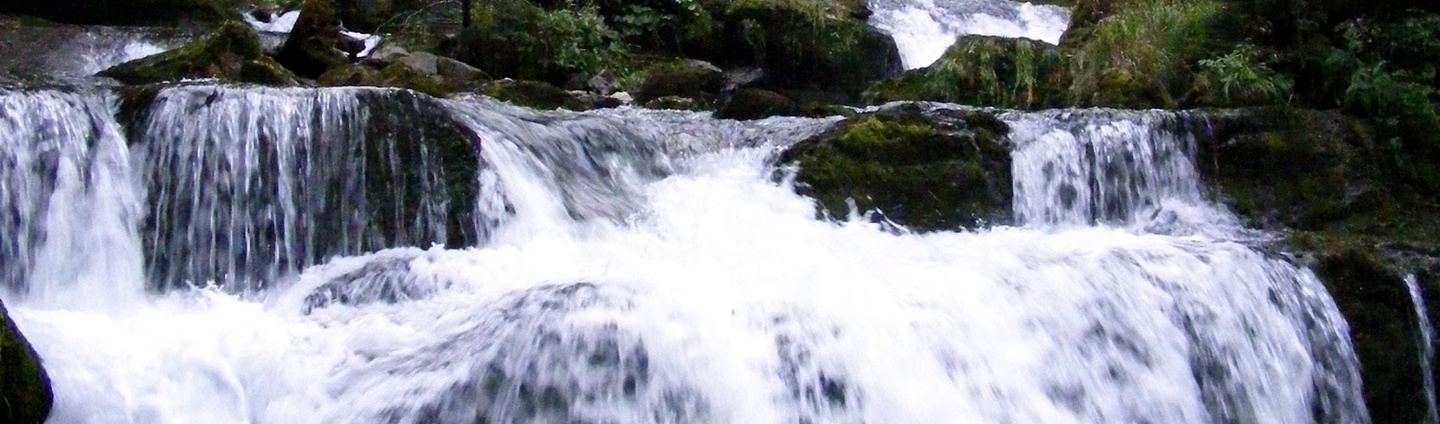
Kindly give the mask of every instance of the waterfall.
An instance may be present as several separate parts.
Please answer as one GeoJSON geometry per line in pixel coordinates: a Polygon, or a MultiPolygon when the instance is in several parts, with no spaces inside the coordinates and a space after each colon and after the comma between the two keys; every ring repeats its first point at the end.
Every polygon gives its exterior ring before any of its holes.
{"type": "Polygon", "coordinates": [[[214,282],[258,292],[279,278],[338,255],[352,255],[393,246],[423,246],[435,243],[458,247],[476,244],[488,226],[476,220],[476,137],[450,121],[436,118],[446,113],[435,100],[404,91],[364,89],[300,90],[184,86],[161,91],[142,116],[134,139],[137,169],[145,178],[150,207],[143,228],[148,270],[155,286],[214,282]]]}
{"type": "Polygon", "coordinates": [[[946,50],[961,35],[982,35],[1015,38],[1028,38],[1057,45],[1069,23],[1070,11],[1063,7],[1005,0],[870,0],[869,5],[875,13],[870,19],[871,23],[894,38],[900,50],[903,65],[907,69],[926,67],[942,56],[946,50]]]}
{"type": "Polygon", "coordinates": [[[0,91],[1,255],[10,312],[45,360],[57,394],[52,422],[412,422],[843,423],[876,422],[1366,422],[1358,369],[1345,321],[1313,273],[1251,247],[1231,216],[1201,197],[1192,154],[1204,117],[1162,112],[1009,112],[1019,225],[962,233],[896,234],[868,221],[817,221],[815,203],[774,179],[778,151],[835,123],[834,119],[782,118],[742,123],[679,111],[534,112],[482,98],[435,99],[403,91],[371,89],[281,89],[189,84],[138,96],[62,88],[0,91]]]}
{"type": "Polygon", "coordinates": [[[1435,400],[1435,384],[1433,370],[1434,353],[1433,346],[1433,328],[1430,322],[1426,306],[1416,276],[1412,274],[1406,277],[1405,281],[1415,307],[1419,329],[1420,360],[1423,373],[1424,386],[1426,394],[1427,409],[1426,422],[1432,423],[1440,422],[1440,415],[1435,400]]]}

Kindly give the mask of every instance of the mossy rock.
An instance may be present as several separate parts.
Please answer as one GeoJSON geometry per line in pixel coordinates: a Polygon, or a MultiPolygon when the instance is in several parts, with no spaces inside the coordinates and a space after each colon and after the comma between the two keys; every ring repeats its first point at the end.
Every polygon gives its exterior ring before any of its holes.
{"type": "Polygon", "coordinates": [[[0,327],[0,399],[4,399],[0,406],[0,421],[11,423],[43,423],[51,411],[53,396],[50,380],[41,360],[10,317],[3,303],[0,303],[0,319],[3,319],[3,327],[0,327]]]}
{"type": "Polygon", "coordinates": [[[711,99],[724,87],[725,75],[721,69],[707,62],[692,60],[679,60],[681,61],[665,62],[654,65],[647,70],[643,81],[634,94],[637,103],[646,104],[652,100],[664,97],[682,97],[694,99],[700,99],[702,103],[709,103],[704,99],[711,99]]]}
{"type": "Polygon", "coordinates": [[[491,97],[518,105],[543,110],[563,109],[582,111],[591,109],[593,105],[586,103],[567,91],[547,83],[537,81],[507,80],[494,81],[481,85],[480,92],[491,97]]]}
{"type": "Polygon", "coordinates": [[[449,83],[439,77],[414,70],[401,63],[361,63],[331,70],[322,75],[317,81],[321,86],[362,86],[404,88],[435,96],[444,96],[462,90],[461,86],[449,83]]]}
{"type": "Polygon", "coordinates": [[[62,23],[82,25],[119,25],[124,26],[187,25],[214,24],[238,17],[240,1],[236,0],[46,0],[42,1],[28,0],[8,0],[0,3],[0,13],[11,13],[35,16],[62,23]]]}
{"type": "Polygon", "coordinates": [[[705,110],[705,103],[701,101],[690,98],[677,96],[666,96],[649,100],[643,104],[644,108],[659,110],[672,110],[695,111],[705,110]]]}
{"type": "Polygon", "coordinates": [[[1368,130],[1358,121],[1337,112],[1273,107],[1223,111],[1210,114],[1211,137],[1202,144],[1198,163],[1206,181],[1212,185],[1223,202],[1254,226],[1271,229],[1323,230],[1339,226],[1369,232],[1390,232],[1382,227],[1399,210],[1377,171],[1374,142],[1368,137],[1368,130]]]}
{"type": "Polygon", "coordinates": [[[1000,138],[1008,134],[1008,127],[993,116],[983,112],[946,110],[926,112],[913,104],[855,116],[824,133],[798,143],[782,154],[781,162],[798,164],[797,191],[817,200],[823,210],[833,217],[844,217],[849,211],[848,198],[860,212],[879,210],[887,219],[917,231],[955,230],[1009,222],[1011,204],[1010,151],[1000,138]]]}
{"type": "Polygon", "coordinates": [[[345,67],[351,63],[349,54],[339,47],[349,43],[342,39],[340,32],[339,19],[331,0],[306,0],[295,25],[289,37],[282,46],[276,59],[298,75],[308,78],[317,78],[329,70],[345,67]]]}
{"type": "Polygon", "coordinates": [[[742,88],[731,94],[715,112],[714,117],[718,119],[749,120],[761,119],[774,116],[799,116],[804,114],[793,101],[778,93],[768,90],[749,88],[742,88]]]}
{"type": "Polygon", "coordinates": [[[909,71],[897,78],[873,84],[863,95],[864,100],[872,105],[896,101],[935,101],[971,105],[1023,109],[1035,109],[1059,107],[1064,104],[1065,91],[1068,85],[1064,58],[1058,47],[1034,40],[983,36],[962,36],[952,45],[941,58],[927,68],[909,71]]]}
{"type": "Polygon", "coordinates": [[[281,86],[289,86],[298,84],[294,75],[264,54],[257,36],[250,27],[234,21],[223,24],[220,29],[203,39],[174,50],[118,65],[103,71],[99,75],[113,78],[127,84],[146,84],[180,80],[213,78],[232,81],[281,86]]]}

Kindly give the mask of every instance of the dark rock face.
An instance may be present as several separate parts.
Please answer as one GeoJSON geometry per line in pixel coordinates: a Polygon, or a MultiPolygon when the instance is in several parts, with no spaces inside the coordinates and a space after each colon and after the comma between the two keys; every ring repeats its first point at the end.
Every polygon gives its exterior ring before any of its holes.
{"type": "MultiPolygon", "coordinates": [[[[1256,226],[1269,229],[1283,228],[1317,230],[1338,222],[1350,220],[1358,213],[1368,215],[1386,207],[1388,194],[1376,170],[1375,147],[1360,122],[1337,112],[1279,108],[1261,108],[1212,114],[1213,141],[1202,148],[1199,169],[1218,191],[1223,202],[1256,226]]],[[[1355,222],[1356,225],[1374,225],[1380,222],[1355,222]]]]}
{"type": "Polygon", "coordinates": [[[1374,422],[1423,422],[1426,414],[1426,404],[1418,336],[1419,329],[1414,307],[1404,279],[1407,274],[1392,260],[1378,254],[1372,246],[1346,246],[1347,240],[1327,240],[1314,247],[1318,248],[1312,268],[1326,285],[1349,324],[1351,339],[1361,364],[1365,402],[1374,422]]]}
{"type": "Polygon", "coordinates": [[[723,71],[710,63],[701,61],[682,61],[674,63],[667,63],[654,66],[647,72],[644,81],[635,94],[636,103],[646,104],[653,100],[668,97],[680,97],[692,99],[702,104],[707,104],[723,88],[725,77],[723,71]]]}
{"type": "Polygon", "coordinates": [[[235,292],[263,290],[265,284],[338,255],[352,256],[393,247],[441,245],[456,248],[475,245],[483,238],[481,221],[476,215],[480,139],[433,98],[403,90],[285,90],[184,86],[161,89],[158,94],[134,93],[126,103],[151,99],[147,107],[121,106],[131,114],[127,124],[133,154],[147,158],[142,174],[148,183],[148,209],[140,228],[149,279],[167,284],[213,281],[235,292]],[[255,158],[255,167],[217,167],[243,154],[255,158]],[[243,247],[231,240],[245,240],[243,247]]]}
{"type": "Polygon", "coordinates": [[[1008,134],[1008,127],[993,116],[982,112],[948,110],[924,111],[914,104],[850,118],[824,134],[798,143],[782,154],[781,161],[798,164],[797,185],[801,193],[815,198],[832,217],[848,214],[850,198],[860,212],[878,210],[888,219],[917,231],[955,230],[1008,221],[1011,207],[1010,151],[1001,139],[1008,134]]]}
{"type": "MultiPolygon", "coordinates": [[[[1286,232],[1279,249],[1298,253],[1326,286],[1349,324],[1350,336],[1362,368],[1365,401],[1374,422],[1422,422],[1426,413],[1419,341],[1419,325],[1405,279],[1408,275],[1425,276],[1440,264],[1435,207],[1379,171],[1377,149],[1366,124],[1337,112],[1281,108],[1259,108],[1211,113],[1212,137],[1202,141],[1197,165],[1215,196],[1253,227],[1286,232]]],[[[1432,285],[1424,290],[1440,291],[1432,285]]]]}
{"type": "Polygon", "coordinates": [[[47,0],[43,1],[21,0],[11,0],[0,4],[0,13],[12,13],[30,15],[64,23],[87,25],[161,25],[217,23],[238,14],[238,2],[230,0],[47,0]]]}
{"type": "Polygon", "coordinates": [[[145,84],[203,78],[213,78],[232,81],[285,86],[298,84],[294,75],[264,54],[257,36],[251,28],[231,20],[205,38],[178,49],[152,56],[121,64],[101,72],[100,75],[112,78],[128,84],[145,84]]]}
{"type": "Polygon", "coordinates": [[[0,302],[0,317],[4,324],[0,328],[0,398],[4,402],[0,406],[0,420],[9,423],[43,423],[48,416],[52,407],[53,395],[49,378],[36,351],[29,344],[9,316],[3,304],[0,302]]]}
{"type": "Polygon", "coordinates": [[[307,78],[317,78],[329,70],[343,67],[351,63],[349,50],[353,50],[352,44],[340,33],[339,18],[330,0],[306,0],[290,36],[283,45],[277,58],[279,62],[296,73],[307,78]]]}
{"type": "Polygon", "coordinates": [[[714,116],[719,119],[752,120],[775,116],[790,116],[801,115],[800,111],[793,101],[779,94],[769,90],[745,88],[736,91],[717,109],[714,116]]]}

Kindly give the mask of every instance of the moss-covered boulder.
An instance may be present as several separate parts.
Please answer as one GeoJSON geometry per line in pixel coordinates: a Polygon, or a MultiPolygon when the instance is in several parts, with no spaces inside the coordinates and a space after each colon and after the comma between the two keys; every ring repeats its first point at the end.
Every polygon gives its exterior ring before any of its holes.
{"type": "Polygon", "coordinates": [[[355,64],[330,70],[321,76],[317,81],[321,86],[360,86],[404,88],[436,96],[442,96],[462,90],[464,87],[452,84],[434,75],[417,71],[400,63],[387,64],[382,62],[355,64]]]}
{"type": "Polygon", "coordinates": [[[1063,106],[1067,81],[1063,56],[1059,48],[1043,42],[1025,39],[978,36],[965,36],[959,38],[940,59],[928,67],[907,72],[899,77],[872,85],[863,95],[866,102],[874,104],[905,100],[949,102],[970,105],[1025,109],[1051,108],[1063,106]]]}
{"type": "Polygon", "coordinates": [[[664,97],[681,97],[694,99],[701,104],[709,104],[724,86],[725,74],[721,69],[710,63],[696,60],[681,60],[655,64],[645,71],[643,81],[634,94],[636,102],[643,104],[664,97]]]}
{"type": "Polygon", "coordinates": [[[518,105],[542,110],[565,109],[577,111],[590,110],[594,105],[581,100],[570,92],[544,82],[505,79],[490,82],[482,85],[478,91],[488,96],[518,105]]]}
{"type": "Polygon", "coordinates": [[[792,100],[778,93],[767,90],[751,88],[742,88],[730,94],[715,111],[714,117],[720,119],[749,120],[761,119],[774,116],[799,116],[804,114],[792,100]]]}
{"type": "Polygon", "coordinates": [[[334,6],[330,0],[306,0],[295,25],[289,37],[282,46],[277,58],[279,62],[299,75],[308,78],[317,78],[329,70],[345,67],[351,63],[350,54],[346,51],[353,43],[340,33],[340,22],[334,6]]]}
{"type": "Polygon", "coordinates": [[[175,50],[120,64],[101,72],[99,75],[113,78],[127,84],[144,84],[191,79],[213,78],[232,81],[284,86],[297,84],[295,76],[263,53],[258,37],[252,29],[241,23],[230,21],[223,25],[215,32],[202,39],[175,50]]]}
{"type": "Polygon", "coordinates": [[[887,219],[917,231],[956,230],[1009,221],[1011,204],[1010,151],[1003,139],[1009,128],[991,114],[975,111],[938,110],[927,112],[912,104],[851,117],[825,133],[798,143],[782,154],[781,162],[798,164],[797,189],[803,194],[813,197],[831,217],[843,217],[850,211],[849,200],[862,212],[879,210],[887,219]]]}
{"type": "Polygon", "coordinates": [[[9,316],[4,304],[0,303],[0,335],[0,401],[0,421],[11,423],[41,423],[45,421],[52,407],[53,395],[49,378],[38,355],[9,316]]]}
{"type": "Polygon", "coordinates": [[[239,18],[238,11],[241,1],[235,0],[46,0],[42,1],[26,0],[9,0],[0,3],[0,12],[35,16],[58,22],[82,25],[195,25],[219,23],[229,19],[239,18]]]}

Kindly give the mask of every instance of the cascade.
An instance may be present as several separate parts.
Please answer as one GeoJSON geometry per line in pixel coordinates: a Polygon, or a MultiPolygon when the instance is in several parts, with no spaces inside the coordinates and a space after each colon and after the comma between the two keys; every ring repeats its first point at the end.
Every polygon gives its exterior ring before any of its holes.
{"type": "Polygon", "coordinates": [[[433,242],[454,247],[474,245],[488,228],[476,211],[476,135],[443,118],[444,110],[433,99],[398,90],[352,89],[318,90],[248,89],[183,85],[157,92],[153,104],[132,118],[132,142],[138,173],[144,178],[149,209],[141,228],[152,287],[216,282],[247,291],[263,290],[266,284],[337,255],[352,255],[392,246],[430,246],[433,242]]]}
{"type": "Polygon", "coordinates": [[[1204,118],[1164,112],[1055,112],[1005,114],[1015,144],[1016,210],[1022,225],[966,233],[896,234],[866,221],[816,221],[814,203],[774,180],[776,152],[831,125],[835,120],[790,118],[738,123],[676,111],[535,112],[476,97],[439,100],[390,89],[273,89],[191,84],[117,102],[108,94],[59,89],[4,92],[3,231],[7,279],[11,312],[46,361],[57,393],[53,422],[1011,422],[1367,422],[1347,325],[1313,273],[1246,245],[1226,214],[1199,195],[1192,134],[1204,118]],[[94,294],[36,295],[66,285],[128,293],[124,299],[94,294]]]}
{"type": "Polygon", "coordinates": [[[1057,45],[1069,23],[1070,11],[1063,7],[1005,0],[870,0],[868,4],[875,13],[870,23],[893,37],[900,50],[903,65],[907,69],[926,67],[942,56],[946,49],[961,35],[982,35],[1015,38],[1028,38],[1057,45]]]}
{"type": "Polygon", "coordinates": [[[1417,278],[1413,274],[1406,277],[1405,281],[1415,307],[1419,329],[1420,360],[1423,372],[1424,387],[1426,392],[1427,408],[1426,422],[1434,423],[1440,421],[1440,416],[1435,401],[1435,383],[1432,369],[1434,360],[1433,335],[1433,328],[1430,322],[1428,313],[1417,278]]]}

